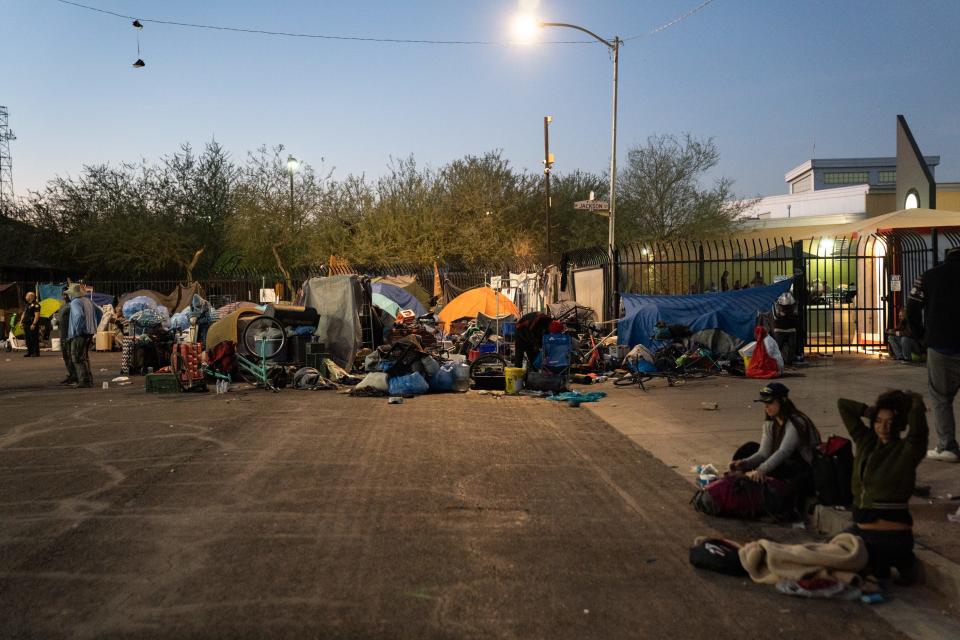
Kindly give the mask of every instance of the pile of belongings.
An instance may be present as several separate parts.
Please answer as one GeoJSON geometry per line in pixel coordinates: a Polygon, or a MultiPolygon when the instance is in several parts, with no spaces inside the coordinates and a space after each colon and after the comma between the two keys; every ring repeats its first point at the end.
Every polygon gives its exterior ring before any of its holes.
{"type": "Polygon", "coordinates": [[[410,397],[433,391],[439,392],[465,390],[469,383],[469,366],[463,363],[448,362],[441,364],[424,350],[417,335],[409,335],[389,345],[383,345],[366,356],[363,365],[368,374],[350,393],[355,396],[381,396],[385,395],[410,397]]]}

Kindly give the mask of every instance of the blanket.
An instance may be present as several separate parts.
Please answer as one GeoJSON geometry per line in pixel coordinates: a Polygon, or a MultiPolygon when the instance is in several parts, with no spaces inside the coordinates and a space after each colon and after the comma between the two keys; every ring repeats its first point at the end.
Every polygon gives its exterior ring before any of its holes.
{"type": "Polygon", "coordinates": [[[868,554],[861,538],[848,533],[840,533],[827,543],[782,544],[763,539],[745,544],[739,551],[739,557],[744,568],[754,582],[765,584],[777,584],[781,579],[794,580],[815,577],[829,577],[851,585],[859,584],[858,572],[867,565],[868,554]]]}

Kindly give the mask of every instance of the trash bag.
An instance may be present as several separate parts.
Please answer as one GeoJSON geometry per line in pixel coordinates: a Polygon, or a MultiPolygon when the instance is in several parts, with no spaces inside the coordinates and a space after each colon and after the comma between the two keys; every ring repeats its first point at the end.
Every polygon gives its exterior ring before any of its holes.
{"type": "Polygon", "coordinates": [[[363,380],[354,387],[354,390],[361,392],[377,392],[383,395],[387,394],[389,390],[389,386],[387,374],[383,372],[371,372],[366,375],[363,380]]]}
{"type": "Polygon", "coordinates": [[[426,394],[429,390],[429,385],[421,374],[415,372],[405,375],[389,378],[389,394],[393,396],[414,395],[426,394]]]}
{"type": "Polygon", "coordinates": [[[782,370],[775,359],[768,354],[766,348],[765,339],[767,336],[767,332],[761,325],[755,328],[756,345],[750,359],[750,363],[745,375],[749,378],[767,379],[779,377],[782,370]]]}
{"type": "Polygon", "coordinates": [[[425,356],[420,361],[424,372],[424,376],[427,380],[431,378],[440,370],[440,364],[432,356],[425,356]]]}
{"type": "Polygon", "coordinates": [[[190,325],[187,311],[183,311],[178,313],[177,313],[170,317],[170,326],[172,330],[180,332],[188,330],[190,325]]]}
{"type": "Polygon", "coordinates": [[[450,362],[442,364],[431,378],[429,382],[430,391],[441,392],[449,392],[454,391],[456,382],[455,363],[450,362]]]}

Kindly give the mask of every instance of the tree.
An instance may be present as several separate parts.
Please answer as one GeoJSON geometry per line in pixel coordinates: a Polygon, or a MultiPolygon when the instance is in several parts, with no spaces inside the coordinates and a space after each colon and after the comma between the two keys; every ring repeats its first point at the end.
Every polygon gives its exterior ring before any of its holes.
{"type": "Polygon", "coordinates": [[[699,140],[685,133],[681,138],[671,135],[653,135],[642,145],[635,146],[628,151],[626,166],[618,180],[617,223],[617,239],[652,243],[688,239],[700,239],[728,234],[738,227],[738,217],[752,203],[735,198],[732,189],[732,180],[719,177],[711,188],[702,187],[700,181],[703,174],[715,166],[719,159],[719,152],[712,139],[699,140]]]}
{"type": "MultiPolygon", "coordinates": [[[[551,181],[551,191],[552,201],[551,216],[552,248],[555,255],[576,249],[587,247],[606,246],[608,233],[608,218],[587,211],[574,209],[574,202],[588,199],[592,191],[599,197],[607,192],[609,184],[604,176],[581,171],[577,171],[569,174],[553,173],[551,181]]],[[[541,210],[543,194],[539,193],[541,210]]]]}

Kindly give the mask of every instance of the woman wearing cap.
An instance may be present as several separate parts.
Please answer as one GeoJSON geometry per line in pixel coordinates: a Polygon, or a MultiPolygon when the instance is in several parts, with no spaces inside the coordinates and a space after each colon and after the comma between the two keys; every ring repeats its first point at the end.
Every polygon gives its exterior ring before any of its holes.
{"type": "Polygon", "coordinates": [[[851,400],[839,399],[838,406],[842,419],[856,447],[852,481],[854,525],[848,531],[863,538],[869,554],[869,568],[877,578],[888,578],[891,566],[897,569],[900,582],[910,583],[915,575],[915,557],[913,553],[912,517],[907,505],[916,483],[916,468],[925,457],[928,444],[928,429],[922,395],[913,392],[889,391],[880,395],[873,406],[851,400]],[[900,433],[908,426],[909,430],[904,438],[900,433]]]}
{"type": "Polygon", "coordinates": [[[781,383],[771,383],[762,389],[758,401],[763,402],[766,416],[760,444],[748,443],[739,449],[730,465],[730,471],[744,474],[753,481],[761,483],[769,476],[786,482],[794,481],[795,498],[801,498],[809,489],[808,485],[814,449],[820,440],[819,433],[810,418],[800,411],[789,398],[789,389],[781,383]]]}

